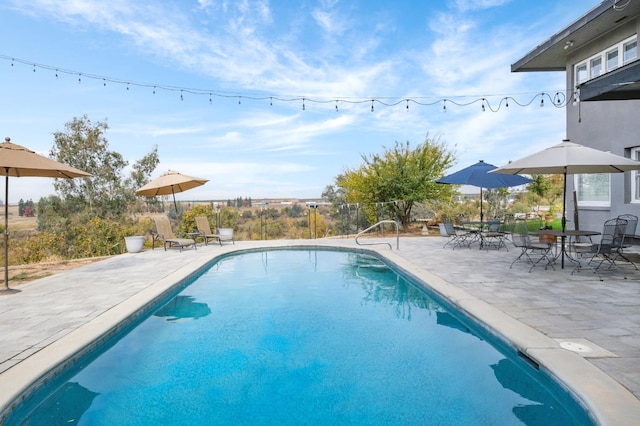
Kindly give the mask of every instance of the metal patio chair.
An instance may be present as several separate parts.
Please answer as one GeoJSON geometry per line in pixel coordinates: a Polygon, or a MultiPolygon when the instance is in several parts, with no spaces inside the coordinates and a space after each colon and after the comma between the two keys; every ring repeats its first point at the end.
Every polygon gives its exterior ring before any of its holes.
{"type": "Polygon", "coordinates": [[[637,229],[638,217],[634,215],[630,214],[618,215],[618,219],[626,220],[627,224],[625,229],[623,241],[614,258],[614,263],[616,258],[620,258],[634,266],[635,269],[638,270],[637,266],[628,256],[624,254],[624,250],[631,248],[634,244],[636,229],[637,229]]]}
{"type": "Polygon", "coordinates": [[[524,220],[516,220],[515,223],[512,234],[512,242],[514,246],[521,249],[520,255],[511,263],[510,268],[519,260],[524,258],[527,261],[532,264],[529,270],[530,273],[535,266],[544,261],[545,270],[549,265],[555,270],[553,266],[553,259],[551,255],[552,244],[548,243],[533,241],[530,237],[526,221],[524,220]]]}
{"type": "Polygon", "coordinates": [[[443,246],[443,248],[449,246],[453,249],[464,246],[469,247],[469,243],[468,239],[471,234],[467,231],[455,228],[455,227],[450,221],[443,222],[445,231],[448,235],[449,239],[443,246]]]}
{"type": "MultiPolygon", "coordinates": [[[[616,218],[605,221],[600,242],[592,245],[588,251],[579,250],[577,253],[582,259],[585,259],[585,265],[591,269],[602,280],[600,273],[604,270],[603,266],[609,266],[605,269],[610,270],[617,266],[615,260],[623,245],[625,232],[627,225],[627,221],[619,218],[616,218]]],[[[578,261],[577,265],[571,273],[572,275],[576,272],[582,269],[582,261],[578,261]]]]}

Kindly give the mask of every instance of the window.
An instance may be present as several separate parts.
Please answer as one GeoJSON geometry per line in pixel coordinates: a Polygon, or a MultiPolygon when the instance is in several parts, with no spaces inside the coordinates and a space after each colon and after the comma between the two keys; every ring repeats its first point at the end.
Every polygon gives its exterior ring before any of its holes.
{"type": "MultiPolygon", "coordinates": [[[[631,171],[631,203],[640,203],[640,171],[631,171]]],[[[631,159],[636,161],[640,161],[640,147],[635,147],[631,149],[631,159]]]]}
{"type": "Polygon", "coordinates": [[[597,77],[603,74],[614,70],[633,61],[638,60],[637,43],[637,35],[634,35],[590,57],[574,65],[574,75],[575,85],[577,86],[586,81],[597,77]]]}
{"type": "Polygon", "coordinates": [[[579,84],[587,80],[587,67],[586,63],[585,63],[576,67],[576,83],[579,84]]]}
{"type": "Polygon", "coordinates": [[[615,49],[607,52],[606,55],[606,65],[607,71],[609,71],[613,70],[618,67],[618,50],[617,48],[615,49]]]}
{"type": "Polygon", "coordinates": [[[600,174],[582,174],[574,175],[578,206],[597,206],[610,207],[610,175],[605,173],[600,174]]]}
{"type": "Polygon", "coordinates": [[[637,59],[637,40],[636,40],[623,44],[623,63],[626,64],[631,61],[637,59]]]}
{"type": "Polygon", "coordinates": [[[590,60],[590,78],[594,78],[600,75],[602,71],[602,58],[599,56],[590,60]]]}

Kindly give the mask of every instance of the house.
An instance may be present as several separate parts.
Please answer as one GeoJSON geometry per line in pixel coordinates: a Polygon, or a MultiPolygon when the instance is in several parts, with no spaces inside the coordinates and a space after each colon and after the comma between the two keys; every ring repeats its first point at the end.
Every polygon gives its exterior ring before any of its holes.
{"type": "MultiPolygon", "coordinates": [[[[640,0],[606,0],[540,44],[511,66],[513,72],[564,71],[566,75],[566,94],[569,101],[566,110],[566,136],[570,141],[640,161],[640,64],[637,45],[640,26],[640,0]]],[[[626,213],[640,216],[640,175],[637,171],[615,174],[576,175],[568,179],[567,192],[567,217],[570,228],[575,218],[573,204],[577,201],[579,228],[597,230],[605,220],[626,213]]]]}

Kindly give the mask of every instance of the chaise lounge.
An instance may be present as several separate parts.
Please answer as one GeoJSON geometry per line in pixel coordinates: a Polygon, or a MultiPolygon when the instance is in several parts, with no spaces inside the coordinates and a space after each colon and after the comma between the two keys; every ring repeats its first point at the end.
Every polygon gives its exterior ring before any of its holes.
{"type": "Polygon", "coordinates": [[[160,239],[163,243],[165,251],[169,248],[174,247],[179,247],[181,252],[183,248],[191,246],[196,250],[196,242],[194,238],[176,238],[172,230],[168,217],[160,217],[154,218],[156,229],[155,233],[153,233],[152,250],[155,246],[155,241],[160,239]]]}
{"type": "Polygon", "coordinates": [[[211,230],[209,222],[206,216],[196,216],[195,219],[197,229],[199,233],[198,237],[204,238],[205,245],[208,245],[208,242],[210,239],[215,240],[221,245],[222,245],[219,234],[214,234],[211,230]]]}

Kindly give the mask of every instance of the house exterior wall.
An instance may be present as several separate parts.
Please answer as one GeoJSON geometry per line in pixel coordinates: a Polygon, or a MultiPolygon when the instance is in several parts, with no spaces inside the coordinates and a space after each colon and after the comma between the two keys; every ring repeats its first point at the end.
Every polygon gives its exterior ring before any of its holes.
{"type": "MultiPolygon", "coordinates": [[[[601,101],[570,103],[566,109],[566,137],[573,142],[619,155],[629,157],[631,148],[640,146],[640,100],[626,100],[622,101],[601,101]]],[[[631,202],[631,172],[610,175],[611,193],[610,207],[596,207],[582,206],[578,207],[579,229],[599,230],[606,219],[629,213],[640,216],[640,203],[631,202]]],[[[567,57],[566,78],[567,93],[574,91],[574,65],[639,32],[640,21],[637,17],[624,25],[598,38],[587,45],[577,50],[567,57]]],[[[567,196],[567,216],[569,229],[574,227],[574,178],[568,175],[567,196]]],[[[640,233],[640,229],[635,232],[640,233]]]]}

